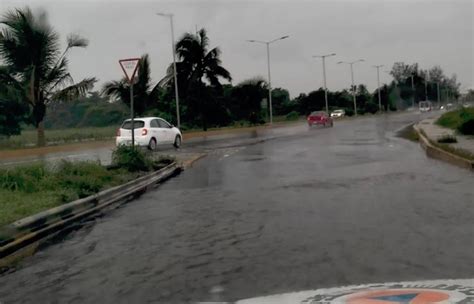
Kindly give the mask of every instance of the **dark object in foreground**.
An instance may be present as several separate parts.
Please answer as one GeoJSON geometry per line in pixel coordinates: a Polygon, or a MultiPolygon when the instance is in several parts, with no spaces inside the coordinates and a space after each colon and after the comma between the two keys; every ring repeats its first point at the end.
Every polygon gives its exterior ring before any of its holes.
{"type": "Polygon", "coordinates": [[[457,140],[455,136],[451,135],[444,135],[440,137],[437,140],[438,143],[457,143],[457,140]]]}
{"type": "Polygon", "coordinates": [[[463,134],[466,135],[474,135],[474,118],[470,118],[470,119],[464,122],[458,127],[458,131],[463,134]]]}

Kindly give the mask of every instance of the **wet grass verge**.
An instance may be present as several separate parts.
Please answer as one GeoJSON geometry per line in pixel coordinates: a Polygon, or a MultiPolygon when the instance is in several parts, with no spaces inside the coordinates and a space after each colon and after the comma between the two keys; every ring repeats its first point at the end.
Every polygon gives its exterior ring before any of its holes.
{"type": "MultiPolygon", "coordinates": [[[[63,145],[69,143],[73,143],[105,140],[114,138],[117,127],[113,126],[107,127],[95,127],[79,128],[57,129],[49,129],[45,130],[45,136],[47,145],[50,146],[63,145]]],[[[28,148],[36,147],[37,139],[37,134],[36,130],[29,129],[31,130],[25,130],[19,135],[12,136],[8,138],[0,138],[0,150],[28,148]]]]}
{"type": "Polygon", "coordinates": [[[123,184],[146,174],[164,167],[175,160],[169,157],[162,157],[155,159],[141,151],[128,148],[121,148],[114,151],[114,163],[110,166],[102,166],[99,162],[85,161],[77,162],[63,161],[53,166],[49,166],[44,163],[39,163],[4,169],[0,169],[0,227],[17,220],[57,206],[95,194],[105,189],[123,184]]]}
{"type": "Polygon", "coordinates": [[[449,128],[455,130],[460,133],[466,135],[474,135],[474,108],[462,108],[457,110],[444,113],[435,123],[443,127],[449,128]]]}

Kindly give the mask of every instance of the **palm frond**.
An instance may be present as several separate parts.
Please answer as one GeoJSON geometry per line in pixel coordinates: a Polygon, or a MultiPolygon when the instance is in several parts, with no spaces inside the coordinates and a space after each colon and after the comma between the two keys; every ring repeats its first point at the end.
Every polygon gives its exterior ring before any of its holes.
{"type": "Polygon", "coordinates": [[[68,63],[67,58],[64,57],[55,67],[50,70],[48,74],[44,77],[43,83],[45,83],[46,89],[50,92],[54,90],[58,87],[62,87],[66,85],[70,85],[73,84],[73,80],[71,76],[68,71],[68,66],[67,68],[68,63]]]}
{"type": "Polygon", "coordinates": [[[8,66],[0,66],[0,83],[5,84],[11,86],[21,87],[22,86],[21,82],[16,79],[8,66]]]}
{"type": "Polygon", "coordinates": [[[87,92],[93,88],[94,84],[97,80],[94,78],[86,78],[80,82],[65,88],[52,94],[51,99],[51,101],[59,101],[70,100],[83,96],[85,96],[87,92]]]}
{"type": "Polygon", "coordinates": [[[87,47],[89,42],[86,38],[82,37],[78,34],[76,33],[72,33],[74,34],[70,34],[67,38],[67,48],[80,47],[87,47]]]}
{"type": "Polygon", "coordinates": [[[126,79],[123,79],[119,81],[111,81],[104,84],[101,91],[101,95],[109,97],[115,100],[120,100],[126,104],[128,105],[129,103],[130,96],[129,85],[126,79]]]}
{"type": "Polygon", "coordinates": [[[137,91],[141,91],[147,93],[149,89],[150,85],[151,78],[150,77],[150,63],[148,54],[144,54],[140,59],[138,70],[137,81],[135,85],[133,85],[137,87],[137,91]]]}
{"type": "Polygon", "coordinates": [[[196,36],[189,33],[185,33],[182,37],[176,44],[176,53],[179,59],[180,59],[184,62],[186,62],[194,64],[198,62],[202,59],[203,55],[203,51],[201,47],[200,42],[196,36]]]}
{"type": "Polygon", "coordinates": [[[244,80],[237,84],[236,87],[247,86],[245,85],[256,86],[265,87],[266,85],[266,81],[263,77],[259,76],[256,77],[244,80]]]}
{"type": "Polygon", "coordinates": [[[168,67],[166,71],[166,75],[156,84],[162,88],[167,87],[173,81],[174,75],[174,66],[172,62],[168,67]]]}
{"type": "Polygon", "coordinates": [[[232,78],[230,72],[223,67],[221,66],[213,66],[215,67],[211,67],[211,71],[210,72],[215,75],[220,77],[229,81],[232,81],[232,78]]]}
{"type": "Polygon", "coordinates": [[[202,53],[205,53],[209,45],[209,39],[207,35],[207,31],[203,28],[198,31],[198,34],[201,47],[204,52],[202,53]]]}
{"type": "Polygon", "coordinates": [[[149,99],[151,102],[152,103],[158,102],[159,98],[160,95],[163,90],[159,83],[157,84],[156,84],[150,92],[149,95],[149,99]]]}
{"type": "Polygon", "coordinates": [[[41,76],[48,70],[48,66],[52,65],[57,59],[59,52],[58,35],[47,22],[46,14],[44,13],[37,16],[33,15],[29,9],[17,9],[6,13],[0,23],[5,25],[2,31],[2,39],[0,39],[0,55],[6,64],[14,67],[20,73],[34,65],[37,76],[41,76]]]}

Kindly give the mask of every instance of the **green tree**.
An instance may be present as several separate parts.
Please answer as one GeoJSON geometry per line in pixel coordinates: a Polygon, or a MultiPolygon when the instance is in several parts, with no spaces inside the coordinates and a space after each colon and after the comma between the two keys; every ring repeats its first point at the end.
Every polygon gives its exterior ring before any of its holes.
{"type": "Polygon", "coordinates": [[[230,108],[234,120],[247,120],[252,123],[259,123],[263,121],[263,116],[261,104],[263,99],[266,97],[267,87],[265,80],[259,77],[246,80],[240,83],[232,89],[231,96],[231,103],[230,108]]]}
{"type": "Polygon", "coordinates": [[[21,124],[27,122],[28,117],[29,113],[28,105],[22,102],[21,91],[15,89],[7,79],[0,79],[0,136],[7,136],[16,135],[21,133],[21,124]]]}
{"type": "Polygon", "coordinates": [[[418,65],[417,63],[410,65],[403,62],[395,62],[392,67],[392,69],[390,72],[396,83],[402,83],[404,82],[413,75],[417,75],[418,73],[418,65]]]}
{"type": "MultiPolygon", "coordinates": [[[[200,116],[202,126],[203,130],[207,130],[208,118],[210,108],[208,100],[213,97],[208,94],[216,90],[207,90],[205,81],[219,91],[221,88],[220,78],[231,81],[231,74],[222,66],[220,57],[221,53],[220,49],[216,47],[209,50],[209,39],[205,29],[201,29],[196,34],[186,33],[180,38],[176,44],[176,53],[180,61],[177,62],[178,82],[182,94],[190,112],[189,114],[196,118],[196,114],[200,116]]],[[[173,64],[167,69],[167,75],[160,81],[160,85],[169,86],[173,85],[173,64]]]]}
{"type": "MultiPolygon", "coordinates": [[[[147,110],[157,107],[161,89],[158,84],[152,87],[151,83],[150,68],[150,63],[148,55],[146,54],[140,58],[138,69],[138,73],[135,79],[135,82],[133,86],[134,102],[134,111],[137,116],[141,115],[147,110]]],[[[130,85],[127,79],[125,77],[118,81],[111,81],[104,84],[101,93],[106,96],[112,97],[120,100],[130,107],[130,85]]]]}
{"type": "Polygon", "coordinates": [[[87,78],[77,83],[74,82],[68,70],[68,61],[66,56],[69,50],[76,47],[85,47],[89,44],[87,40],[77,35],[68,35],[66,49],[61,54],[59,44],[59,36],[48,23],[46,13],[33,14],[29,8],[11,10],[6,13],[0,22],[4,27],[0,34],[0,56],[4,64],[4,68],[0,69],[1,78],[8,78],[12,86],[18,90],[20,98],[31,107],[31,120],[37,129],[37,142],[39,146],[45,145],[44,128],[44,119],[47,105],[52,102],[69,100],[85,94],[95,83],[95,78],[87,78]]]}
{"type": "Polygon", "coordinates": [[[274,88],[276,89],[272,89],[272,101],[273,113],[276,115],[281,115],[289,113],[288,109],[291,108],[290,99],[289,93],[288,90],[281,88],[274,88]]]}

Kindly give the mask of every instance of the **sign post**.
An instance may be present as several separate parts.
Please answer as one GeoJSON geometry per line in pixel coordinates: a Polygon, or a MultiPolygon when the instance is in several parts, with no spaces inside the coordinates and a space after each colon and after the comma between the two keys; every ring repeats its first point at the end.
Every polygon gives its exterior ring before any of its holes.
{"type": "Polygon", "coordinates": [[[134,98],[133,89],[134,79],[137,72],[140,59],[141,58],[127,58],[129,59],[125,59],[119,60],[119,63],[130,85],[130,96],[131,118],[131,134],[132,146],[133,148],[135,143],[134,128],[134,98]]]}

